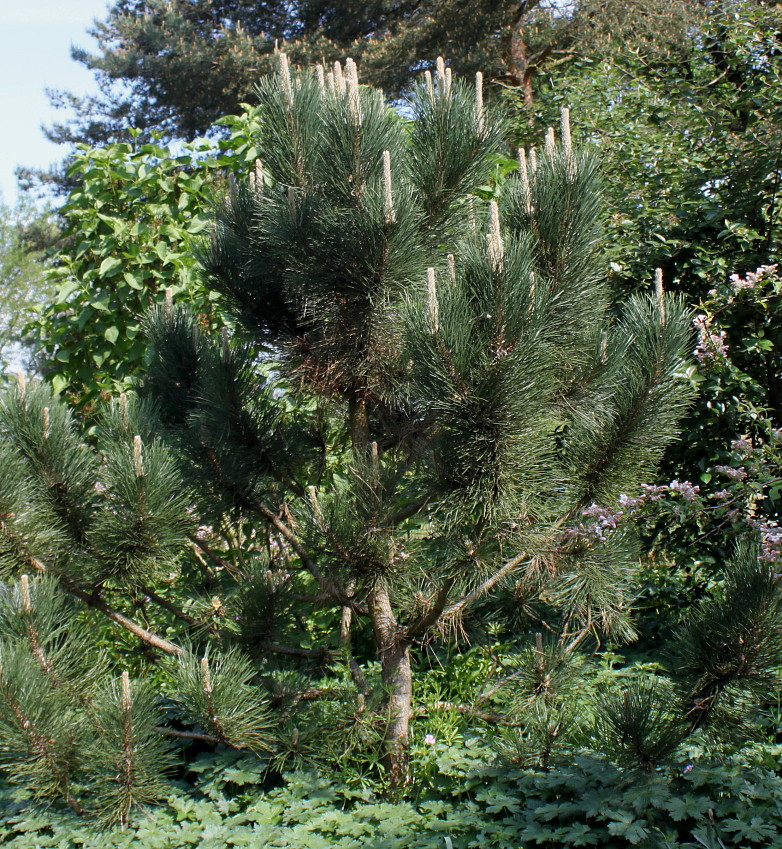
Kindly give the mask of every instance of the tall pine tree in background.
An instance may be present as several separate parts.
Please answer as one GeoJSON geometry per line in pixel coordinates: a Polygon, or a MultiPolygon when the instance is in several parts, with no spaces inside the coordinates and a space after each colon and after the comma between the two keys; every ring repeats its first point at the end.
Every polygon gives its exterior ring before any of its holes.
{"type": "MultiPolygon", "coordinates": [[[[168,302],[148,316],[149,362],[138,396],[111,402],[90,439],[46,387],[18,385],[0,407],[0,566],[7,581],[0,595],[0,763],[28,791],[124,824],[133,808],[161,797],[172,737],[275,754],[278,764],[310,745],[350,752],[379,744],[390,787],[406,785],[416,654],[424,642],[448,637],[469,624],[470,610],[501,590],[515,600],[520,616],[535,597],[558,612],[557,646],[549,653],[554,667],[588,638],[630,639],[635,553],[630,535],[583,529],[583,518],[649,479],[691,397],[682,353],[691,346],[688,311],[662,288],[612,304],[605,275],[598,171],[593,157],[572,147],[567,111],[559,142],[551,129],[543,151],[519,152],[519,172],[489,203],[479,197],[502,145],[502,121],[483,104],[482,77],[472,87],[454,78],[442,62],[415,87],[403,110],[390,109],[379,91],[359,84],[355,63],[294,73],[280,53],[277,72],[260,84],[262,160],[227,199],[202,258],[205,279],[224,296],[234,322],[214,336],[188,307],[168,302]],[[86,621],[73,599],[171,660],[156,674],[167,676],[165,713],[148,685],[96,661],[86,621]],[[346,676],[328,691],[311,689],[295,670],[341,662],[346,676]],[[309,699],[321,708],[317,736],[302,742],[309,699]],[[165,635],[138,618],[148,605],[169,617],[165,635]]],[[[682,637],[678,720],[670,719],[651,685],[603,707],[605,733],[652,761],[697,727],[707,727],[733,692],[760,692],[778,661],[779,576],[747,554],[723,604],[715,601],[682,637]],[[748,615],[732,615],[734,595],[748,615]]],[[[533,689],[519,703],[547,721],[559,702],[540,647],[524,680],[533,689]]]]}
{"type": "Polygon", "coordinates": [[[461,75],[482,71],[489,80],[521,91],[527,104],[533,100],[539,82],[553,69],[586,55],[615,55],[618,45],[654,65],[664,64],[686,52],[689,39],[706,17],[708,5],[694,0],[440,0],[342,0],[338,4],[327,0],[116,0],[92,30],[98,48],[93,52],[74,47],[72,57],[95,74],[101,94],[89,99],[62,91],[50,94],[55,105],[74,110],[67,123],[46,129],[52,141],[97,143],[127,139],[128,129],[155,130],[170,138],[192,138],[207,131],[223,115],[236,113],[241,103],[250,100],[258,75],[271,69],[279,45],[298,63],[330,62],[351,54],[361,64],[363,77],[395,97],[408,90],[415,76],[439,54],[461,75]]]}

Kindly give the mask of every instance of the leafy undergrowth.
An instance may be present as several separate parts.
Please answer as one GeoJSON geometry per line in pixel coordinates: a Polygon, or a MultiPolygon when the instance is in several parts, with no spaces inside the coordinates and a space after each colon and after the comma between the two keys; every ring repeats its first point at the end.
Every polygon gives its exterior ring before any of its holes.
{"type": "Polygon", "coordinates": [[[76,815],[53,808],[32,812],[30,806],[7,790],[0,792],[0,844],[11,849],[91,847],[95,849],[172,849],[259,846],[276,849],[443,849],[449,837],[454,849],[599,846],[608,849],[631,847],[702,847],[748,849],[782,845],[782,780],[773,769],[782,747],[755,748],[750,754],[724,756],[718,764],[692,751],[688,759],[647,774],[624,771],[596,758],[576,756],[546,772],[515,770],[489,763],[490,752],[474,739],[459,746],[429,746],[418,753],[419,760],[432,760],[438,769],[431,789],[417,799],[393,803],[373,796],[370,790],[346,790],[337,781],[308,772],[289,773],[278,787],[269,787],[265,765],[254,758],[226,752],[201,756],[191,764],[192,783],[182,783],[177,793],[125,831],[97,832],[76,815]]]}

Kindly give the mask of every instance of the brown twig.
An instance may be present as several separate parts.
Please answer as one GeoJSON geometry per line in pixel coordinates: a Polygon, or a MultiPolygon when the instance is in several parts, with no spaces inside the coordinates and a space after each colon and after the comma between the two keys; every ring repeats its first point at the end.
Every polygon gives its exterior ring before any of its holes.
{"type": "Polygon", "coordinates": [[[243,579],[247,578],[246,573],[219,555],[204,541],[193,535],[187,534],[193,545],[199,549],[216,565],[224,569],[233,576],[243,579]]]}
{"type": "Polygon", "coordinates": [[[223,742],[216,737],[211,735],[195,732],[188,732],[175,730],[162,727],[155,727],[155,731],[162,734],[180,739],[196,740],[216,744],[223,742]]]}
{"type": "Polygon", "coordinates": [[[276,513],[262,503],[256,502],[254,506],[279,532],[292,548],[308,571],[313,575],[319,586],[341,605],[349,608],[354,612],[364,616],[368,615],[367,607],[349,596],[322,573],[315,562],[310,556],[296,535],[276,513]]]}
{"type": "Polygon", "coordinates": [[[516,727],[521,724],[509,721],[506,717],[501,714],[489,711],[483,711],[470,705],[445,701],[438,701],[426,706],[422,706],[414,710],[413,715],[418,716],[427,714],[431,710],[452,710],[460,713],[469,715],[493,724],[500,724],[509,727],[516,727]]]}
{"type": "Polygon", "coordinates": [[[527,553],[523,552],[510,560],[489,578],[457,602],[444,610],[444,615],[447,617],[458,615],[463,609],[481,598],[495,586],[500,581],[507,575],[520,566],[528,557],[527,553]]]}
{"type": "Polygon", "coordinates": [[[110,619],[149,645],[171,655],[184,655],[184,650],[176,644],[149,631],[111,607],[100,597],[86,592],[76,585],[70,578],[59,572],[50,569],[41,561],[32,557],[28,559],[28,564],[37,571],[55,575],[66,590],[92,608],[100,611],[110,619]]]}

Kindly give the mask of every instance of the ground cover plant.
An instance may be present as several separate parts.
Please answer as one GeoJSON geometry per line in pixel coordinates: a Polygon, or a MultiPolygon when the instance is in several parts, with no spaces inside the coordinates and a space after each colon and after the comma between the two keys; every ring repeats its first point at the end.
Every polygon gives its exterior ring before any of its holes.
{"type": "MultiPolygon", "coordinates": [[[[727,799],[725,783],[750,781],[749,763],[733,753],[723,765],[688,768],[687,747],[700,747],[707,765],[730,740],[743,741],[777,688],[782,639],[779,577],[773,559],[747,541],[720,568],[721,580],[687,615],[673,638],[648,643],[655,660],[625,674],[599,674],[587,648],[633,640],[639,545],[630,513],[615,521],[616,505],[641,497],[692,398],[692,313],[657,277],[654,293],[611,298],[597,162],[572,143],[567,110],[539,153],[520,152],[513,178],[484,191],[503,148],[503,121],[483,100],[482,78],[466,85],[442,64],[419,82],[401,113],[358,80],[355,63],[294,72],[280,53],[277,71],[259,86],[258,161],[231,188],[199,257],[204,293],[218,293],[227,325],[169,292],[145,318],[146,360],[135,390],[102,403],[83,424],[46,385],[18,383],[0,404],[0,568],[0,758],[9,781],[7,839],[59,839],[60,825],[13,812],[14,799],[52,801],[106,824],[129,825],[137,812],[209,770],[210,780],[169,806],[193,827],[177,839],[257,839],[261,822],[281,847],[312,831],[367,833],[385,814],[397,818],[400,833],[425,812],[455,842],[587,845],[612,834],[616,844],[766,838],[778,827],[773,805],[749,822],[727,799]],[[574,797],[591,784],[624,801],[608,820],[574,797]],[[350,808],[337,826],[311,815],[317,795],[350,808]],[[99,651],[95,616],[123,630],[109,651],[99,651]],[[708,794],[676,806],[704,768],[708,794]],[[285,776],[315,764],[325,777],[319,779],[285,776]],[[250,785],[269,794],[254,802],[235,789],[250,785]],[[308,795],[299,824],[292,813],[298,793],[308,795]],[[459,811],[460,804],[481,820],[477,830],[459,811]],[[438,675],[437,665],[469,672],[473,675],[438,675]],[[346,783],[343,796],[318,781],[346,783]],[[219,751],[212,768],[198,751],[219,751]],[[479,727],[486,740],[467,744],[479,727]]],[[[772,795],[776,777],[764,771],[759,792],[772,795]]],[[[433,845],[430,822],[417,826],[423,845],[433,845]]]]}

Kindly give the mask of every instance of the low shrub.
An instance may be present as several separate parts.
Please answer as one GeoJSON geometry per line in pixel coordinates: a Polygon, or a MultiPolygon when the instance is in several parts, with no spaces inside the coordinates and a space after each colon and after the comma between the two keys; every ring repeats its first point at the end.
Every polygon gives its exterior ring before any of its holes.
{"type": "Polygon", "coordinates": [[[621,769],[595,757],[577,756],[549,771],[515,770],[490,761],[490,751],[475,738],[454,746],[421,743],[418,761],[433,760],[437,767],[436,786],[407,801],[384,801],[367,790],[342,788],[339,783],[311,772],[288,773],[280,786],[262,787],[268,776],[262,760],[225,751],[201,756],[190,765],[190,783],[180,782],[178,793],[124,830],[99,832],[74,815],[54,807],[34,813],[8,789],[0,791],[0,842],[9,849],[90,847],[94,849],[172,849],[259,846],[272,849],[441,849],[451,843],[454,848],[516,849],[595,846],[611,849],[634,847],[693,849],[704,847],[753,849],[778,845],[782,838],[782,779],[772,770],[781,747],[757,747],[748,754],[724,754],[719,762],[692,748],[687,759],[647,773],[621,769]]]}

